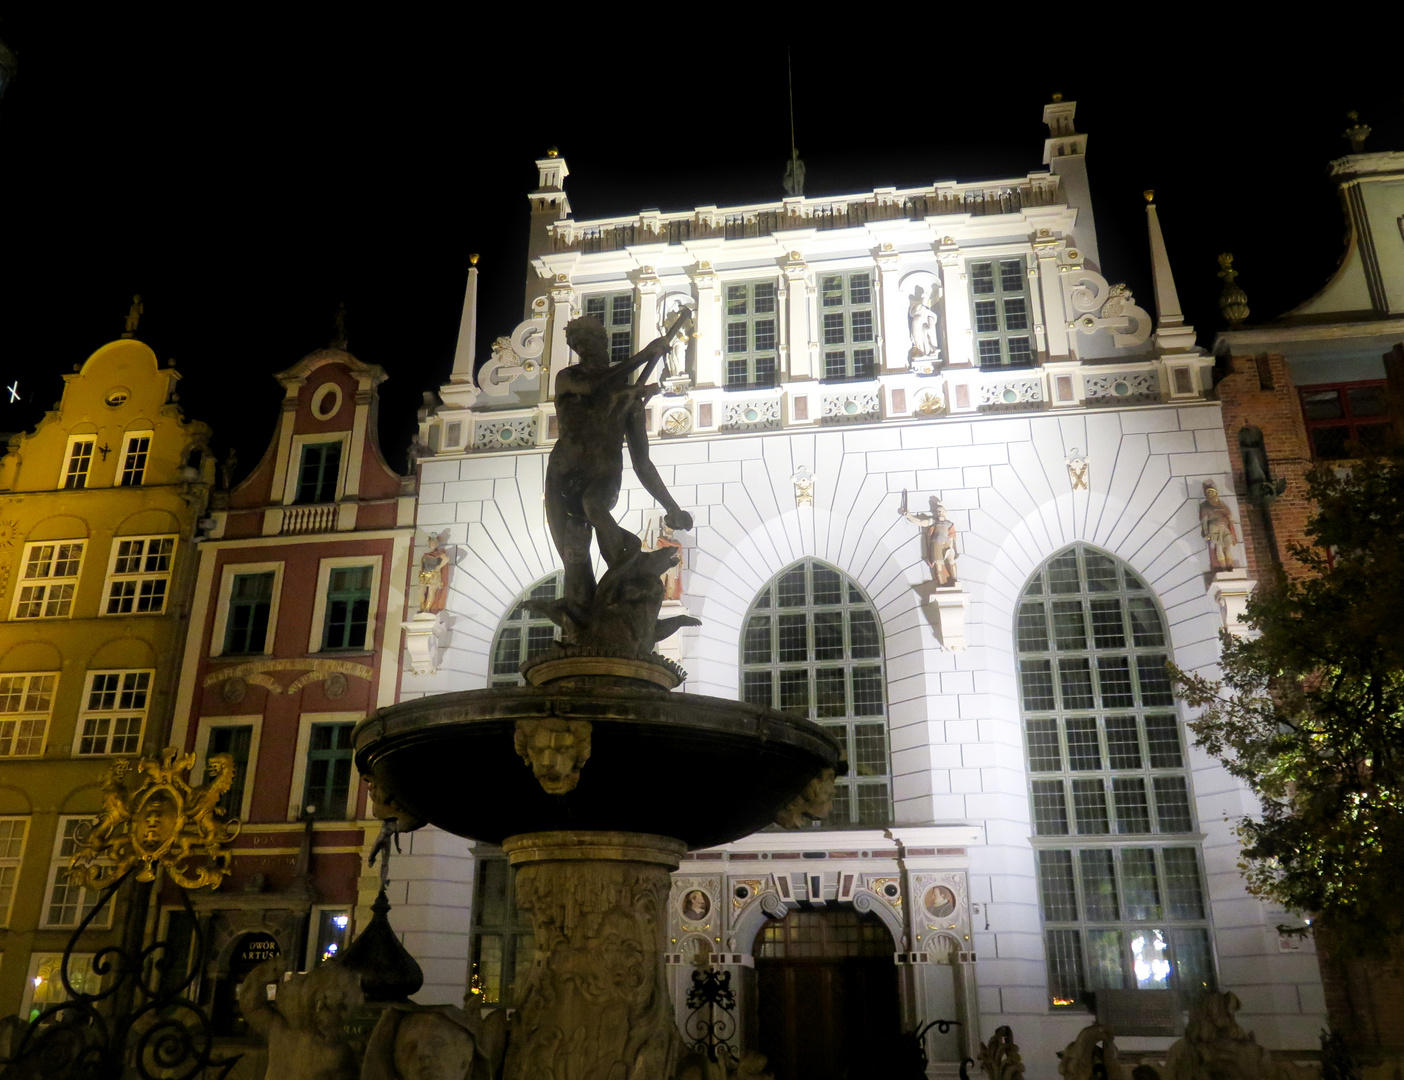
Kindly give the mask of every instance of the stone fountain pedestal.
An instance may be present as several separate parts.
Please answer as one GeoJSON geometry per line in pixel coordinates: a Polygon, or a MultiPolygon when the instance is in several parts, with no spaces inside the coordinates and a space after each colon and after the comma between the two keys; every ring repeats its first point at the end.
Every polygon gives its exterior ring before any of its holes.
{"type": "Polygon", "coordinates": [[[501,845],[517,872],[515,896],[533,924],[536,951],[508,1034],[505,1080],[665,1080],[673,1076],[684,1050],[663,970],[671,874],[686,851],[736,840],[776,821],[823,816],[840,762],[840,744],[820,725],[747,703],[669,691],[680,674],[673,664],[652,664],[668,678],[619,671],[619,660],[601,657],[595,666],[576,656],[540,685],[437,695],[384,708],[358,726],[354,736],[358,768],[410,819],[422,819],[459,835],[501,845]]]}

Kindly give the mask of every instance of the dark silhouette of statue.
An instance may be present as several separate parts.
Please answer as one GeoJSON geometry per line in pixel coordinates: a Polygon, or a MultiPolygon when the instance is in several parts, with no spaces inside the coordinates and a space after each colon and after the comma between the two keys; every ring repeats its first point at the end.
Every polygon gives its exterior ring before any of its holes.
{"type": "Polygon", "coordinates": [[[617,524],[612,515],[622,483],[623,448],[627,443],[633,467],[643,485],[665,509],[664,522],[669,529],[692,529],[692,516],[677,505],[650,461],[645,406],[659,388],[649,377],[691,315],[684,310],[665,333],[632,358],[618,364],[610,363],[606,331],[596,318],[576,318],[566,327],[566,339],[580,362],[559,372],[556,382],[557,440],[550,453],[545,479],[546,511],[549,528],[563,565],[564,587],[561,600],[529,603],[529,607],[562,627],[564,644],[588,646],[627,656],[648,657],[655,642],[698,620],[684,615],[660,621],[657,616],[666,590],[662,577],[678,559],[675,548],[644,551],[640,537],[617,524]],[[591,537],[597,541],[608,571],[596,582],[590,555],[591,537]]]}

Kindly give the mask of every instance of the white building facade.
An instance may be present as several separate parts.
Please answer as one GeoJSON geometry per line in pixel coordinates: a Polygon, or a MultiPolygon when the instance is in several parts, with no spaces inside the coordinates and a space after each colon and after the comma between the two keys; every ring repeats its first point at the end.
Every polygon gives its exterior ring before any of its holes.
{"type": "MultiPolygon", "coordinates": [[[[1245,1004],[1239,1019],[1269,1047],[1312,1047],[1325,1018],[1314,957],[1275,929],[1285,919],[1244,892],[1232,822],[1255,805],[1240,784],[1194,746],[1163,665],[1212,673],[1225,616],[1252,585],[1242,571],[1213,567],[1200,522],[1206,483],[1228,492],[1231,469],[1208,357],[1182,319],[1153,203],[1148,208],[1158,318],[1101,272],[1073,102],[1047,105],[1046,170],[994,183],[960,184],[585,222],[570,217],[562,157],[539,160],[525,319],[474,376],[476,267],[471,273],[455,374],[421,424],[419,541],[443,536],[455,563],[445,611],[407,622],[401,698],[517,682],[516,666],[553,632],[517,605],[533,592],[554,596],[559,566],[543,514],[543,476],[554,433],[553,378],[570,361],[564,325],[583,313],[602,318],[619,358],[637,352],[684,306],[696,312],[692,335],[669,359],[649,412],[651,460],[696,527],[676,534],[683,563],[674,608],[702,620],[660,646],[689,672],[684,691],[763,702],[831,726],[849,748],[833,814],[819,827],[762,833],[688,858],[676,875],[671,931],[679,1021],[696,964],[731,970],[739,993],[734,1040],[769,1053],[779,1076],[824,1077],[870,1042],[943,1019],[925,1035],[931,1075],[947,1075],[1000,1025],[1010,1025],[1033,1078],[1056,1075],[1056,1052],[1096,1015],[1130,1007],[1151,1015],[1207,986],[1233,990],[1245,1004]]],[[[435,977],[420,999],[460,1000],[464,981],[503,1002],[531,944],[512,908],[505,861],[468,843],[421,834],[430,853],[396,860],[434,903],[402,905],[391,918],[435,977]]],[[[666,541],[655,502],[629,471],[616,513],[650,543],[666,541]]],[[[706,805],[740,794],[676,761],[679,796],[706,805]]],[[[1149,1035],[1120,1045],[1165,1046],[1171,1039],[1149,1035]]]]}

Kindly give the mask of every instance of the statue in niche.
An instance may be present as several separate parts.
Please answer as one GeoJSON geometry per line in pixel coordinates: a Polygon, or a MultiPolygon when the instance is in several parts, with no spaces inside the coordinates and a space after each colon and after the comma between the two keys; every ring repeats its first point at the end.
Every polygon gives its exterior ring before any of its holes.
{"type": "Polygon", "coordinates": [[[1199,517],[1202,536],[1208,543],[1212,571],[1234,570],[1233,548],[1239,539],[1236,526],[1230,508],[1221,500],[1217,484],[1206,479],[1203,484],[1205,498],[1200,504],[1199,517]]]}
{"type": "Polygon", "coordinates": [[[505,1046],[506,1010],[494,1010],[481,1020],[452,1005],[426,1006],[394,1004],[385,1010],[370,1035],[359,1080],[491,1080],[496,1077],[505,1046]]]}
{"type": "MultiPolygon", "coordinates": [[[[909,326],[912,345],[910,359],[929,358],[939,358],[938,317],[927,301],[926,291],[918,284],[909,298],[909,326]]],[[[934,287],[930,299],[933,303],[940,298],[934,287]]]]}
{"type": "MultiPolygon", "coordinates": [[[[687,377],[686,362],[687,346],[690,336],[684,329],[671,338],[665,360],[669,378],[676,381],[687,377]]],[[[682,296],[673,296],[667,301],[660,320],[659,331],[665,335],[669,333],[667,326],[668,320],[676,320],[685,311],[690,312],[690,308],[682,296]]]]}
{"type": "Polygon", "coordinates": [[[249,974],[238,990],[239,1006],[251,1029],[267,1042],[269,1063],[277,1063],[276,1075],[291,1080],[358,1080],[361,1066],[343,1028],[364,1002],[359,977],[333,960],[320,964],[311,971],[282,982],[283,958],[265,960],[249,974]],[[276,998],[268,995],[269,984],[276,985],[276,998]]]}
{"type": "Polygon", "coordinates": [[[419,612],[423,614],[437,614],[445,609],[449,582],[452,574],[453,564],[449,551],[444,547],[448,537],[448,529],[435,536],[431,534],[428,538],[431,547],[421,556],[417,582],[420,593],[419,612]]]}
{"type": "Polygon", "coordinates": [[[656,643],[686,625],[701,625],[692,616],[657,617],[666,590],[662,576],[678,559],[674,548],[645,551],[641,539],[618,524],[611,514],[621,488],[624,443],[628,446],[633,467],[643,485],[665,508],[663,523],[670,529],[691,529],[692,516],[677,505],[650,460],[645,406],[659,387],[647,381],[676,335],[683,331],[692,313],[684,309],[668,330],[633,358],[617,365],[610,363],[606,333],[597,319],[575,318],[566,328],[567,342],[581,359],[557,376],[556,407],[559,434],[549,456],[545,481],[547,521],[563,565],[564,594],[560,600],[529,602],[527,607],[562,627],[564,645],[604,649],[610,653],[647,659],[656,643]],[[608,568],[597,583],[590,553],[592,535],[608,568]]]}
{"type": "Polygon", "coordinates": [[[936,585],[943,587],[954,586],[957,582],[956,564],[957,556],[955,540],[956,530],[954,523],[947,517],[945,509],[937,496],[930,496],[930,512],[912,512],[908,511],[908,494],[904,488],[898,514],[922,529],[922,551],[923,559],[931,569],[936,585]]]}

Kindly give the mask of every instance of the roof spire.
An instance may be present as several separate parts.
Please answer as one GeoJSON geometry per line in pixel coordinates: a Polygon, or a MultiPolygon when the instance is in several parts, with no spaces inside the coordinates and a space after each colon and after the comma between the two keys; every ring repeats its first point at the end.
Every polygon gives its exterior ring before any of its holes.
{"type": "Polygon", "coordinates": [[[474,373],[476,333],[476,314],[479,272],[477,266],[479,254],[470,254],[470,265],[453,367],[450,378],[452,382],[472,382],[474,373]]]}
{"type": "Polygon", "coordinates": [[[1351,126],[1343,132],[1341,137],[1349,142],[1352,153],[1363,153],[1365,140],[1371,133],[1371,128],[1366,124],[1360,123],[1358,111],[1350,110],[1346,115],[1351,126]]]}
{"type": "Polygon", "coordinates": [[[786,167],[783,183],[784,189],[789,196],[802,197],[804,193],[805,168],[796,148],[794,117],[794,102],[790,48],[787,45],[787,84],[789,95],[789,113],[791,140],[791,155],[786,167]]]}
{"type": "Polygon", "coordinates": [[[339,301],[337,310],[334,316],[333,332],[328,344],[329,348],[342,351],[349,351],[349,343],[346,330],[346,307],[344,299],[339,301]]]}
{"type": "Polygon", "coordinates": [[[1149,242],[1152,264],[1157,320],[1155,343],[1160,352],[1181,352],[1195,349],[1195,330],[1185,323],[1160,223],[1153,190],[1147,190],[1142,192],[1147,204],[1149,242]]]}
{"type": "Polygon", "coordinates": [[[1236,282],[1237,273],[1232,266],[1234,257],[1232,253],[1223,253],[1217,256],[1217,260],[1221,268],[1217,274],[1225,283],[1218,302],[1221,311],[1230,328],[1239,329],[1250,314],[1245,291],[1236,282]]]}

